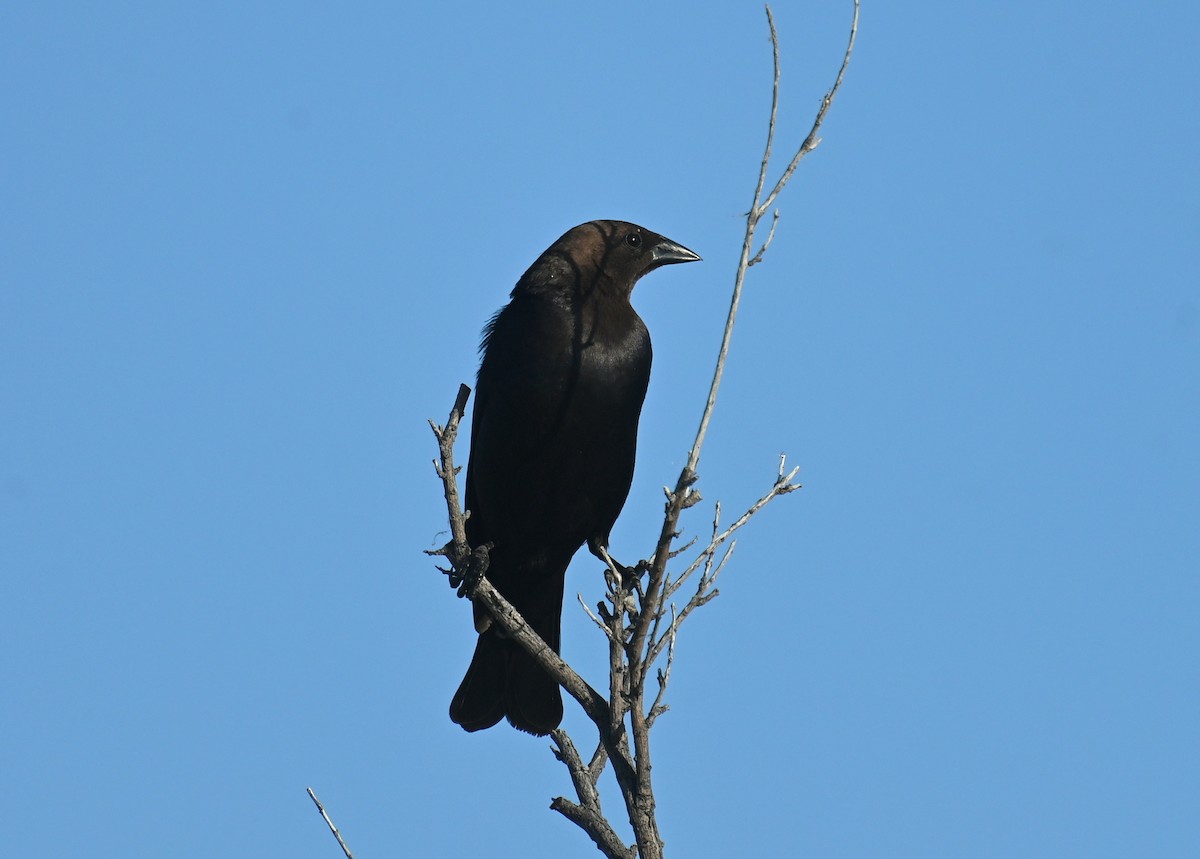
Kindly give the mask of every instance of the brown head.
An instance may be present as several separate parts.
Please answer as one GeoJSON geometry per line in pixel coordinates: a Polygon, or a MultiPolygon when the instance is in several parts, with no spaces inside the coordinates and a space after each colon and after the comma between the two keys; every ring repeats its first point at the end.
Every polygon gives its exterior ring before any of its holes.
{"type": "Polygon", "coordinates": [[[627,300],[639,278],[657,268],[665,265],[701,260],[699,255],[679,244],[645,228],[624,221],[598,220],[580,225],[570,230],[553,243],[523,275],[513,292],[514,298],[518,292],[587,295],[594,289],[620,296],[627,300]]]}

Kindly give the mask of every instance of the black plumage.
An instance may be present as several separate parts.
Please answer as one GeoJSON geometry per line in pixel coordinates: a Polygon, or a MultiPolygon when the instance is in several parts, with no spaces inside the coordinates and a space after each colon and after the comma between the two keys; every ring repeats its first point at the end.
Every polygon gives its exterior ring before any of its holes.
{"type": "MultiPolygon", "coordinates": [[[[650,375],[652,353],[649,332],[629,302],[637,279],[662,265],[699,260],[699,255],[643,227],[619,221],[593,221],[568,231],[538,258],[513,288],[510,301],[485,327],[471,431],[471,449],[466,481],[467,537],[472,546],[493,542],[487,577],[557,653],[565,573],[572,556],[586,542],[596,555],[607,549],[609,533],[628,495],[634,468],[638,422],[650,375]]],[[[505,717],[518,729],[542,736],[558,726],[563,715],[559,687],[516,643],[504,637],[478,605],[473,614],[479,636],[472,662],[450,705],[451,718],[469,732],[491,727],[505,717]]]]}

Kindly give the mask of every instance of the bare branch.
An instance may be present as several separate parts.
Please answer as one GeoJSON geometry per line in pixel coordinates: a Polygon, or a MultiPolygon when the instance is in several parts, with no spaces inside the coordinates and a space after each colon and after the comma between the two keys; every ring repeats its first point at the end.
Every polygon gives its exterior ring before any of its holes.
{"type": "Polygon", "coordinates": [[[638,852],[637,845],[625,847],[613,830],[608,826],[607,821],[600,812],[581,806],[562,797],[556,797],[551,803],[550,808],[558,812],[581,828],[593,841],[601,852],[609,859],[636,859],[638,852]]]}
{"type": "Polygon", "coordinates": [[[611,641],[615,642],[616,640],[612,632],[607,625],[600,620],[591,610],[587,605],[581,594],[577,593],[577,600],[587,615],[606,636],[611,641]]]}
{"type": "Polygon", "coordinates": [[[430,421],[430,425],[439,443],[440,463],[435,462],[435,469],[442,480],[449,512],[453,540],[455,544],[466,545],[465,520],[461,510],[456,476],[461,469],[453,466],[453,449],[456,442],[459,424],[465,412],[466,403],[472,390],[464,384],[460,384],[459,390],[445,426],[439,426],[430,421]]]}
{"type": "Polygon", "coordinates": [[[652,646],[649,660],[655,663],[661,655],[664,643],[673,649],[675,637],[680,626],[693,610],[707,604],[720,595],[720,591],[713,586],[717,577],[724,568],[736,544],[734,540],[717,565],[715,571],[710,573],[711,563],[706,564],[706,571],[699,580],[696,591],[668,627],[667,631],[652,646]]]}
{"type": "Polygon", "coordinates": [[[713,538],[692,563],[679,577],[677,581],[681,582],[710,557],[713,551],[728,539],[738,530],[747,524],[749,520],[773,499],[800,489],[803,486],[791,482],[800,469],[796,466],[792,471],[778,479],[769,491],[755,502],[732,524],[719,534],[714,532],[713,538]]]}
{"type": "MultiPolygon", "coordinates": [[[[770,236],[759,253],[751,257],[754,235],[759,219],[768,211],[791,177],[803,156],[819,143],[818,132],[834,99],[842,84],[856,39],[859,16],[859,0],[854,0],[854,10],[849,39],[834,85],[825,96],[809,134],[765,200],[761,197],[772,149],[777,117],[780,71],[778,36],[770,6],[765,6],[770,30],[773,55],[773,76],[772,101],[767,140],[751,207],[747,215],[747,226],[728,316],[708,397],[697,434],[684,469],[684,474],[694,473],[710,420],[726,362],[732,330],[736,318],[746,271],[760,260],[770,242],[770,236]]],[[[772,234],[778,217],[777,213],[772,225],[772,234]]]]}
{"type": "Polygon", "coordinates": [[[747,266],[751,267],[762,261],[763,256],[771,243],[774,237],[779,219],[779,211],[777,208],[774,212],[772,221],[767,238],[756,254],[748,261],[747,266]]]}
{"type": "Polygon", "coordinates": [[[565,730],[560,728],[551,731],[551,737],[556,747],[554,751],[555,757],[562,762],[567,768],[580,801],[585,806],[600,811],[600,799],[595,783],[592,779],[589,770],[585,767],[579,754],[570,737],[565,730]]]}
{"type": "MultiPolygon", "coordinates": [[[[854,11],[848,43],[834,84],[824,97],[810,131],[780,178],[765,200],[753,210],[759,218],[768,210],[791,177],[802,158],[817,147],[821,141],[817,135],[829,109],[842,84],[855,43],[859,18],[859,0],[854,0],[854,11]]],[[[777,38],[772,24],[772,42],[777,46],[777,38]]],[[[768,18],[770,13],[768,6],[768,18]]]]}
{"type": "Polygon", "coordinates": [[[669,681],[674,659],[675,645],[677,625],[674,605],[671,606],[672,621],[669,628],[669,643],[667,661],[664,669],[657,673],[658,690],[647,717],[647,728],[651,727],[658,716],[667,711],[668,707],[661,704],[669,681]]]}
{"type": "Polygon", "coordinates": [[[854,0],[854,10],[848,43],[834,85],[825,96],[811,130],[785,171],[765,200],[761,198],[772,149],[777,117],[780,73],[779,42],[770,5],[765,6],[772,41],[773,71],[772,100],[767,139],[751,206],[747,216],[747,223],[729,311],[712,382],[695,440],[676,488],[676,493],[695,482],[694,474],[715,403],[727,357],[733,327],[735,322],[746,272],[750,266],[760,261],[771,240],[778,217],[777,211],[768,238],[758,253],[751,257],[754,235],[759,219],[767,212],[787,183],[803,156],[817,146],[819,129],[843,81],[856,39],[859,16],[859,0],[854,0]]]}
{"type": "MultiPolygon", "coordinates": [[[[772,12],[768,3],[765,8],[769,26],[773,56],[773,74],[772,97],[767,138],[754,195],[755,204],[760,199],[763,190],[771,156],[777,115],[780,77],[780,56],[778,39],[772,12]]],[[[755,216],[756,206],[749,211],[748,216],[755,216]]]]}
{"type": "Polygon", "coordinates": [[[799,470],[798,466],[786,475],[782,471],[784,458],[781,454],[781,470],[771,490],[759,499],[723,532],[717,532],[721,508],[719,501],[714,508],[712,538],[687,568],[676,578],[668,583],[665,593],[669,597],[676,593],[697,569],[703,564],[707,568],[703,578],[707,578],[713,561],[713,554],[717,548],[748,522],[750,518],[775,498],[802,488],[800,484],[791,483],[799,470]]]}
{"type": "Polygon", "coordinates": [[[310,786],[306,791],[311,799],[338,843],[347,859],[353,859],[353,855],[344,841],[339,831],[332,821],[330,817],[310,786]]]}
{"type": "Polygon", "coordinates": [[[753,516],[774,498],[787,494],[802,488],[800,484],[790,483],[800,469],[796,466],[783,480],[777,481],[770,491],[760,498],[749,508],[731,525],[713,540],[717,546],[728,538],[736,531],[745,525],[749,520],[753,516]]]}
{"type": "MultiPolygon", "coordinates": [[[[469,574],[468,569],[473,551],[466,541],[465,522],[469,514],[462,511],[458,487],[457,476],[461,468],[454,466],[453,449],[456,442],[458,429],[471,389],[461,383],[445,427],[429,422],[439,446],[439,459],[434,462],[435,471],[442,482],[452,536],[450,542],[439,549],[426,551],[427,555],[447,557],[451,563],[451,569],[437,568],[448,575],[451,587],[460,588],[469,574]]],[[[486,567],[486,551],[485,547],[482,566],[486,567]]],[[[460,590],[459,596],[465,596],[464,591],[460,590]]]]}
{"type": "MultiPolygon", "coordinates": [[[[709,543],[683,572],[673,581],[664,586],[664,591],[668,596],[675,593],[700,567],[704,566],[696,592],[660,637],[651,637],[646,662],[647,666],[656,663],[669,639],[693,610],[707,603],[719,595],[719,591],[712,589],[717,577],[726,565],[736,543],[732,544],[714,569],[715,551],[738,530],[748,523],[750,519],[773,499],[800,489],[801,485],[792,482],[800,469],[796,466],[788,473],[784,473],[785,458],[781,455],[779,473],[771,489],[747,509],[742,515],[723,531],[718,532],[720,511],[720,504],[715,506],[713,524],[713,536],[709,543]]],[[[659,635],[656,623],[653,628],[654,636],[659,635]]]]}
{"type": "Polygon", "coordinates": [[[722,508],[719,500],[714,505],[714,514],[712,524],[712,536],[708,545],[703,548],[697,557],[676,579],[665,591],[667,599],[673,596],[688,580],[702,562],[710,565],[713,552],[718,544],[717,540],[719,529],[720,516],[722,508]]]}

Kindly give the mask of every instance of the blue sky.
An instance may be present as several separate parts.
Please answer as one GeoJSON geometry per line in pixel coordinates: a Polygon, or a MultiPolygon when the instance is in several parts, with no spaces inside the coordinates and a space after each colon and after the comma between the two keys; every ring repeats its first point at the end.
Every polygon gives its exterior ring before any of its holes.
{"type": "MultiPolygon", "coordinates": [[[[467,736],[445,714],[473,644],[468,610],[420,552],[446,539],[427,418],[444,419],[459,382],[473,379],[479,330],[535,256],[568,227],[596,217],[632,219],[699,251],[706,261],[653,274],[634,293],[656,345],[634,488],[612,540],[617,557],[645,556],[701,413],[763,140],[771,68],[766,23],[759,4],[207,4],[42,3],[0,9],[0,568],[5,596],[0,631],[0,797],[13,856],[338,856],[303,789],[315,787],[357,855],[592,855],[590,842],[546,806],[570,785],[545,742],[504,728],[467,736]]],[[[749,281],[724,387],[700,469],[703,496],[739,510],[769,486],[781,450],[800,467],[804,490],[777,502],[745,530],[717,599],[685,626],[654,762],[662,829],[672,856],[1193,856],[1200,853],[1200,622],[1200,197],[1194,4],[865,4],[857,52],[822,137],[784,195],[777,240],[749,281]]],[[[843,52],[851,4],[821,1],[777,6],[784,57],[779,149],[800,141],[843,52]]],[[[583,613],[567,608],[564,653],[598,684],[605,648],[583,613]]],[[[602,588],[596,563],[581,556],[567,583],[593,603],[602,588]]],[[[587,725],[571,707],[565,724],[584,745],[587,725]]],[[[703,532],[710,508],[700,506],[685,526],[703,532]]]]}

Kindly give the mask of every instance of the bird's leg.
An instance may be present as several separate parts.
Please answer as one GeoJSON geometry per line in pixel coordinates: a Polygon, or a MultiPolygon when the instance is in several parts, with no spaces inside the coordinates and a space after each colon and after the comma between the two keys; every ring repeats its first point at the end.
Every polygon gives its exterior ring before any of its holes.
{"type": "Polygon", "coordinates": [[[606,578],[612,579],[609,583],[614,590],[628,590],[625,583],[632,577],[633,569],[621,564],[611,557],[606,546],[598,540],[588,540],[588,546],[591,553],[606,564],[606,578]]]}

